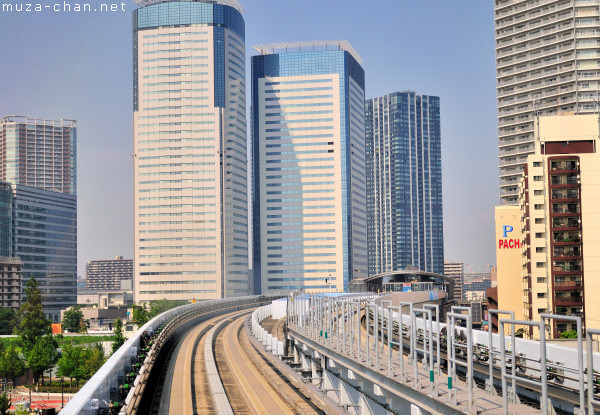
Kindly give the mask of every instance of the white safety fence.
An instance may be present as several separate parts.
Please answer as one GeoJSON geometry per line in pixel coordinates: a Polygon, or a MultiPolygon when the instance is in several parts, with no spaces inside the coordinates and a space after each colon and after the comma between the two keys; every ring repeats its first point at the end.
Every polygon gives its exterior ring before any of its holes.
{"type": "Polygon", "coordinates": [[[267,351],[269,351],[276,356],[280,357],[284,355],[284,343],[269,333],[262,327],[261,322],[273,315],[272,310],[272,305],[267,305],[256,310],[252,313],[251,322],[251,327],[252,333],[257,340],[264,346],[267,351]]]}

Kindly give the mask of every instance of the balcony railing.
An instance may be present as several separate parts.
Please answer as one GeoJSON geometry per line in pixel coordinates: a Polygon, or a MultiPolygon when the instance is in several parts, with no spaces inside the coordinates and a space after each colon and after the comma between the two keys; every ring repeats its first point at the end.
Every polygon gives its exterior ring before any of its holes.
{"type": "Polygon", "coordinates": [[[559,297],[555,297],[555,301],[557,304],[574,303],[582,303],[584,299],[580,296],[563,296],[559,297]]]}
{"type": "Polygon", "coordinates": [[[576,287],[581,286],[581,281],[555,281],[554,284],[557,287],[576,287]]]}

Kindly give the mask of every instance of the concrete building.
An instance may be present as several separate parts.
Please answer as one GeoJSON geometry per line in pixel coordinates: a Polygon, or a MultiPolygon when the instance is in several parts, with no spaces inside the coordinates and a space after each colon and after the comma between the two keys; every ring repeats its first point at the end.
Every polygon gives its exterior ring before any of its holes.
{"type": "Polygon", "coordinates": [[[122,281],[133,281],[133,259],[125,259],[121,256],[116,256],[113,260],[96,260],[88,261],[86,265],[86,288],[89,290],[101,291],[112,290],[120,290],[122,281]]]}
{"type": "Polygon", "coordinates": [[[534,114],[547,115],[566,113],[586,114],[596,112],[600,77],[600,62],[597,58],[600,51],[600,0],[494,0],[495,22],[497,87],[500,194],[503,203],[518,204],[518,186],[527,156],[534,152],[534,114]]]}
{"type": "Polygon", "coordinates": [[[21,283],[22,279],[21,266],[21,262],[18,258],[6,257],[0,257],[0,307],[11,308],[15,310],[19,309],[21,302],[21,283]]]}
{"type": "Polygon", "coordinates": [[[369,276],[410,267],[433,273],[442,273],[444,269],[443,240],[442,187],[440,116],[440,97],[421,95],[406,90],[367,100],[365,104],[368,234],[369,276]]]}
{"type": "Polygon", "coordinates": [[[261,293],[287,292],[302,290],[309,292],[346,291],[349,281],[354,278],[366,278],[368,269],[367,255],[366,194],[364,138],[364,73],[359,56],[347,41],[283,43],[255,46],[260,55],[252,57],[252,92],[254,187],[254,216],[253,269],[255,273],[255,287],[261,287],[261,293]]]}
{"type": "Polygon", "coordinates": [[[19,257],[22,263],[23,287],[31,277],[36,277],[43,299],[44,311],[53,322],[59,322],[59,311],[76,304],[77,288],[77,199],[74,195],[39,189],[14,184],[13,189],[14,204],[13,215],[13,256],[19,257]]]}
{"type": "Polygon", "coordinates": [[[521,274],[522,270],[522,255],[521,248],[523,244],[523,236],[521,222],[521,218],[519,206],[511,205],[504,205],[495,207],[495,231],[497,274],[497,297],[498,309],[505,310],[514,311],[516,319],[521,320],[526,319],[524,312],[524,282],[521,274]]]}
{"type": "Polygon", "coordinates": [[[236,0],[167,1],[158,0],[137,0],[138,9],[133,11],[134,77],[133,111],[134,115],[134,284],[136,301],[211,299],[246,295],[249,291],[248,272],[248,219],[245,82],[245,27],[242,8],[236,0]]]}
{"type": "Polygon", "coordinates": [[[10,183],[72,195],[76,195],[76,122],[72,120],[50,120],[31,118],[24,116],[6,116],[0,119],[0,180],[10,183]]]}
{"type": "MultiPolygon", "coordinates": [[[[600,143],[599,119],[597,114],[541,117],[536,122],[535,154],[528,156],[520,188],[519,228],[523,235],[523,243],[518,250],[521,254],[517,264],[511,262],[509,266],[515,268],[520,264],[522,282],[522,313],[525,319],[538,320],[540,314],[548,312],[561,315],[582,317],[585,326],[600,327],[600,309],[594,301],[600,293],[600,283],[597,277],[600,270],[600,169],[600,158],[597,152],[600,143]]],[[[553,335],[557,336],[564,331],[575,329],[573,322],[559,321],[553,325],[553,335]]],[[[498,290],[507,283],[498,274],[498,290]]],[[[499,243],[498,251],[511,249],[509,245],[499,243]]],[[[499,295],[499,308],[503,309],[507,306],[499,295]]],[[[530,335],[537,336],[536,331],[531,331],[530,335]]]]}
{"type": "Polygon", "coordinates": [[[444,275],[449,277],[454,280],[454,299],[459,301],[463,298],[464,268],[464,263],[445,260],[444,263],[444,275]]]}

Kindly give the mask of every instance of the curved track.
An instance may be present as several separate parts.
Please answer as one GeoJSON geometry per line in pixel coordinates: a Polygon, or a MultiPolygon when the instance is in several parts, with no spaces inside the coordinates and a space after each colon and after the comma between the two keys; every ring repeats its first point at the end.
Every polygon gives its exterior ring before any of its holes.
{"type": "Polygon", "coordinates": [[[250,310],[242,311],[237,310],[209,319],[195,326],[183,335],[175,349],[165,377],[162,395],[156,413],[161,414],[191,415],[196,414],[215,414],[216,410],[211,396],[205,371],[204,352],[207,332],[216,324],[225,320],[228,322],[215,337],[213,348],[218,371],[229,402],[235,414],[291,414],[295,413],[308,414],[323,413],[296,389],[290,386],[288,381],[267,366],[259,353],[248,341],[244,323],[250,310]]]}

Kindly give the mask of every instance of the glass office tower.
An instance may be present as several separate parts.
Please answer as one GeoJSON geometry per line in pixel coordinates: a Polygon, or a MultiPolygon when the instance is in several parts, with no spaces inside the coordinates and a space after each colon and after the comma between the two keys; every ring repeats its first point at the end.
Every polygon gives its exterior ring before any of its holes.
{"type": "Polygon", "coordinates": [[[385,96],[367,100],[365,107],[368,217],[369,239],[369,275],[405,269],[410,266],[423,271],[444,274],[443,240],[442,186],[440,118],[440,99],[434,96],[419,95],[412,92],[397,92],[385,96]]]}
{"type": "Polygon", "coordinates": [[[0,257],[12,257],[12,189],[9,183],[0,182],[0,257]]]}
{"type": "Polygon", "coordinates": [[[77,197],[73,195],[55,192],[16,184],[13,188],[13,256],[21,258],[22,263],[23,287],[32,276],[38,281],[43,300],[44,313],[54,322],[60,322],[60,311],[77,303],[77,197]]]}
{"type": "Polygon", "coordinates": [[[252,91],[254,190],[253,201],[253,266],[256,288],[260,286],[263,293],[299,291],[344,291],[352,278],[364,278],[367,274],[365,166],[364,143],[364,74],[360,58],[347,41],[329,42],[306,42],[273,44],[254,47],[261,54],[252,58],[252,91]]]}
{"type": "Polygon", "coordinates": [[[134,78],[134,284],[136,302],[164,299],[199,300],[245,295],[249,292],[248,261],[247,155],[245,89],[245,25],[240,4],[235,0],[165,1],[137,1],[140,8],[133,12],[134,78]]]}

